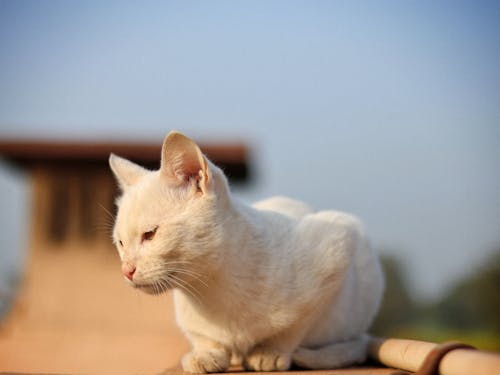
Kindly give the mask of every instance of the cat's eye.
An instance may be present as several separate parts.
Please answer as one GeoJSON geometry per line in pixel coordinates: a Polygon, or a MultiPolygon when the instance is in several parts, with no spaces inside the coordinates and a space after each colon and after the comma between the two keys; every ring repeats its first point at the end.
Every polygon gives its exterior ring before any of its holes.
{"type": "Polygon", "coordinates": [[[120,247],[123,247],[123,243],[120,239],[119,242],[120,247]]]}
{"type": "Polygon", "coordinates": [[[151,241],[154,237],[156,233],[157,229],[157,227],[153,229],[153,230],[145,232],[142,235],[141,242],[144,241],[151,241]]]}

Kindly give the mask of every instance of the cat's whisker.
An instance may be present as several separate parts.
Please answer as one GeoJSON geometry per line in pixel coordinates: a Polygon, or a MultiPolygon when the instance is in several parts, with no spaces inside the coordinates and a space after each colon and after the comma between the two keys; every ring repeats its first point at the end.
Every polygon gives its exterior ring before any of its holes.
{"type": "Polygon", "coordinates": [[[169,281],[176,286],[183,290],[191,297],[200,305],[202,304],[201,301],[201,296],[197,290],[192,287],[192,286],[181,279],[178,278],[171,274],[167,276],[169,281]]]}
{"type": "Polygon", "coordinates": [[[156,287],[156,293],[157,291],[156,295],[161,295],[165,290],[163,286],[160,281],[156,281],[155,283],[156,287]]]}
{"type": "Polygon", "coordinates": [[[185,276],[185,277],[193,279],[195,281],[199,281],[203,286],[208,287],[208,276],[193,272],[191,270],[179,267],[169,267],[167,271],[174,272],[179,275],[185,276]]]}
{"type": "Polygon", "coordinates": [[[175,281],[179,282],[178,283],[183,285],[185,289],[190,291],[194,294],[201,298],[201,295],[197,289],[188,282],[175,275],[171,273],[168,275],[170,280],[175,281]]]}
{"type": "Polygon", "coordinates": [[[176,266],[183,270],[190,273],[194,276],[197,276],[201,278],[206,278],[206,274],[203,272],[199,272],[200,268],[200,267],[189,261],[182,261],[178,262],[173,262],[165,264],[167,265],[171,265],[176,266]],[[183,267],[178,267],[181,266],[183,267]]]}
{"type": "Polygon", "coordinates": [[[160,279],[159,281],[163,286],[165,291],[166,291],[173,288],[171,284],[171,283],[168,282],[168,280],[160,279]]]}
{"type": "Polygon", "coordinates": [[[178,288],[185,291],[187,293],[192,296],[191,292],[184,287],[181,283],[176,280],[171,278],[171,276],[168,276],[164,279],[163,279],[172,289],[177,287],[178,288]]]}
{"type": "Polygon", "coordinates": [[[109,233],[110,235],[112,232],[112,227],[110,226],[98,224],[96,224],[92,226],[92,229],[98,231],[104,231],[109,233]]]}
{"type": "Polygon", "coordinates": [[[159,289],[157,283],[158,282],[154,282],[153,284],[153,288],[156,296],[157,295],[159,294],[159,289]]]}
{"type": "Polygon", "coordinates": [[[203,284],[204,286],[208,287],[207,282],[203,279],[207,279],[205,275],[190,268],[182,267],[178,265],[191,264],[188,262],[178,262],[172,262],[162,263],[162,264],[149,267],[145,272],[145,275],[149,276],[153,276],[156,274],[160,274],[164,273],[168,271],[186,275],[191,277],[203,284]]]}
{"type": "Polygon", "coordinates": [[[112,221],[116,220],[115,219],[115,215],[110,212],[105,206],[100,203],[98,203],[98,206],[106,213],[108,218],[112,221]]]}
{"type": "Polygon", "coordinates": [[[106,224],[107,225],[112,226],[114,225],[114,221],[110,219],[106,218],[101,218],[97,220],[99,221],[98,222],[102,224],[106,224]]]}
{"type": "Polygon", "coordinates": [[[97,220],[92,227],[93,227],[93,229],[101,231],[105,231],[106,233],[111,234],[114,226],[114,221],[110,219],[106,218],[102,218],[98,220],[97,220]]]}
{"type": "Polygon", "coordinates": [[[162,292],[165,291],[166,291],[166,287],[164,281],[163,283],[163,279],[162,281],[161,279],[157,281],[157,283],[162,292]]]}
{"type": "Polygon", "coordinates": [[[96,224],[92,226],[92,230],[99,233],[104,233],[107,235],[111,236],[113,227],[111,226],[113,225],[101,224],[96,224]]]}
{"type": "Polygon", "coordinates": [[[165,292],[166,290],[162,282],[159,280],[158,282],[157,280],[158,291],[159,291],[158,295],[159,295],[165,292]]]}
{"type": "Polygon", "coordinates": [[[186,286],[186,288],[190,289],[194,293],[200,298],[202,297],[203,293],[202,294],[198,288],[197,288],[191,283],[175,275],[170,275],[173,277],[179,282],[186,286]]]}
{"type": "Polygon", "coordinates": [[[172,269],[172,273],[173,272],[177,274],[184,275],[188,276],[192,278],[196,281],[202,284],[204,287],[209,288],[209,287],[208,283],[203,280],[203,279],[199,274],[193,273],[187,270],[183,269],[175,268],[177,269],[172,269]]]}
{"type": "Polygon", "coordinates": [[[210,288],[206,280],[205,282],[203,275],[200,274],[191,270],[186,269],[177,267],[160,267],[156,266],[158,267],[153,267],[149,269],[145,272],[143,274],[145,278],[155,278],[159,275],[166,274],[177,274],[177,279],[181,280],[187,284],[189,283],[179,276],[186,276],[192,279],[199,284],[205,288],[210,288]]]}

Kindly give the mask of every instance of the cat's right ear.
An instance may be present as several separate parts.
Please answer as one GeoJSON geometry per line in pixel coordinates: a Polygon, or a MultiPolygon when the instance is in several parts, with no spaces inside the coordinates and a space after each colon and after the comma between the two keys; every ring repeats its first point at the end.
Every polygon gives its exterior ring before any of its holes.
{"type": "Polygon", "coordinates": [[[124,190],[138,182],[144,175],[148,173],[148,170],[128,160],[111,153],[109,159],[109,163],[110,167],[118,182],[121,189],[124,190]]]}
{"type": "Polygon", "coordinates": [[[176,131],[171,131],[163,141],[162,151],[161,166],[160,170],[166,181],[172,186],[182,186],[188,184],[195,179],[198,189],[203,193],[207,193],[211,179],[211,173],[209,169],[207,161],[199,148],[193,140],[176,131]]]}

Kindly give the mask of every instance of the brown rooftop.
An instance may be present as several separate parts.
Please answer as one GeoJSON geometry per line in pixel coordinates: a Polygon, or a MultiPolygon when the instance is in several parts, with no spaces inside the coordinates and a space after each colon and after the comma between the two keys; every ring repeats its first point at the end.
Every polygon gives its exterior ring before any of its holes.
{"type": "MultiPolygon", "coordinates": [[[[106,163],[111,152],[131,160],[152,169],[158,168],[160,159],[161,147],[161,142],[156,143],[136,142],[103,142],[99,141],[91,142],[23,140],[0,140],[0,157],[23,167],[43,164],[72,165],[76,164],[83,165],[102,164],[106,163]]],[[[222,167],[230,178],[237,181],[242,181],[248,178],[249,149],[242,143],[231,143],[220,143],[200,144],[200,147],[210,160],[222,167]]]]}

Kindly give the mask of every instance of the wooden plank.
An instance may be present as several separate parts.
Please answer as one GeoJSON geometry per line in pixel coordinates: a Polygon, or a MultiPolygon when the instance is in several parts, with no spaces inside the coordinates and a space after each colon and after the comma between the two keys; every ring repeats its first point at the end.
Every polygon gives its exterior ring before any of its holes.
{"type": "MultiPolygon", "coordinates": [[[[230,375],[303,375],[401,375],[410,374],[396,369],[372,367],[360,367],[356,368],[350,368],[334,370],[326,370],[306,371],[308,370],[298,371],[293,370],[285,372],[252,372],[236,371],[224,373],[230,375]]],[[[157,374],[160,375],[190,375],[189,373],[185,373],[180,369],[169,369],[157,374]]],[[[28,373],[6,372],[0,372],[0,375],[28,375],[28,373]]],[[[44,375],[64,375],[62,374],[46,374],[44,375]]]]}
{"type": "MultiPolygon", "coordinates": [[[[328,370],[300,370],[294,369],[284,372],[246,372],[238,368],[231,369],[225,374],[236,375],[241,375],[245,374],[252,375],[322,375],[402,375],[407,373],[400,370],[385,367],[365,366],[361,366],[357,367],[328,370]]],[[[183,372],[181,368],[175,368],[171,369],[168,369],[158,375],[188,375],[188,373],[183,372]]]]}
{"type": "MultiPolygon", "coordinates": [[[[389,338],[391,339],[387,339],[375,338],[371,340],[369,349],[370,357],[387,366],[399,368],[410,371],[417,371],[431,351],[436,348],[438,344],[421,341],[389,338]]],[[[467,349],[456,349],[446,354],[442,359],[439,366],[439,375],[485,375],[500,374],[500,354],[496,353],[467,349]]]]}

